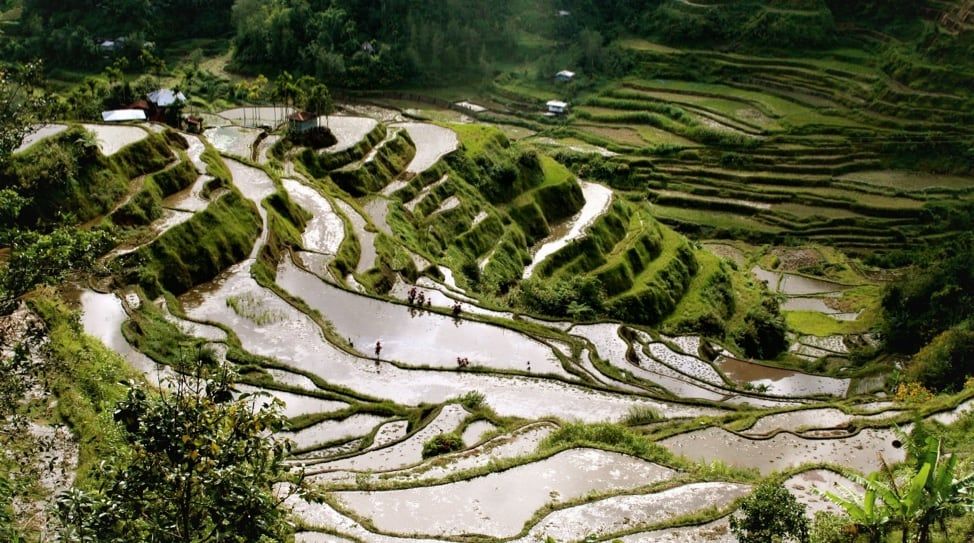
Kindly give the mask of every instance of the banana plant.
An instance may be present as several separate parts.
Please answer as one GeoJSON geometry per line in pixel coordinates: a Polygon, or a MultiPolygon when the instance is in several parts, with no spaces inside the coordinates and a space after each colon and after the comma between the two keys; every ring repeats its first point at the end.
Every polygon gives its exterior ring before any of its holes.
{"type": "Polygon", "coordinates": [[[866,479],[855,474],[848,478],[865,488],[865,493],[861,498],[856,491],[847,487],[841,487],[841,495],[830,492],[824,493],[825,498],[842,508],[855,526],[857,531],[866,535],[870,543],[881,543],[885,537],[889,527],[890,519],[889,511],[884,502],[877,500],[878,495],[874,486],[878,483],[875,474],[866,479]]]}

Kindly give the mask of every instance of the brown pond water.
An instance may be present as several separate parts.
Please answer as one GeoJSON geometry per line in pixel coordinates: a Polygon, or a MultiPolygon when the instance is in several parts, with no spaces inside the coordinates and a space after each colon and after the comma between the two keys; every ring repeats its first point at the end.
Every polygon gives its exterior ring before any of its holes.
{"type": "MultiPolygon", "coordinates": [[[[445,405],[435,419],[405,440],[351,457],[320,464],[308,469],[308,475],[316,475],[328,472],[349,471],[365,472],[370,471],[390,471],[418,464],[423,461],[422,452],[424,443],[437,435],[454,431],[469,414],[463,407],[457,404],[445,405]]],[[[314,477],[315,481],[327,480],[327,477],[314,477]]]]}
{"type": "Polygon", "coordinates": [[[34,127],[32,131],[24,137],[20,145],[14,151],[15,154],[23,151],[30,147],[34,144],[42,140],[60,133],[68,129],[67,125],[61,124],[45,124],[34,127]]]}
{"type": "Polygon", "coordinates": [[[738,543],[737,539],[730,530],[729,523],[726,517],[713,522],[695,526],[672,528],[629,535],[618,539],[623,543],[685,543],[689,542],[700,543],[738,543]]]}
{"type": "Polygon", "coordinates": [[[830,377],[812,375],[790,370],[776,368],[728,357],[722,356],[714,363],[727,377],[741,383],[751,383],[755,386],[766,386],[768,395],[798,397],[820,395],[844,396],[848,389],[850,379],[841,379],[830,377]]]}

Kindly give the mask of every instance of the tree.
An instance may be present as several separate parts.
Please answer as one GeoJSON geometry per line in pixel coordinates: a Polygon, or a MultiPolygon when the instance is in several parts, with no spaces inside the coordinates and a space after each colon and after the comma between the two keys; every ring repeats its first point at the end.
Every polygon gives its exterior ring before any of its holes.
{"type": "Polygon", "coordinates": [[[788,347],[787,332],[787,326],[780,312],[780,306],[774,298],[766,298],[761,305],[751,309],[745,316],[744,325],[737,335],[737,342],[747,355],[751,357],[766,359],[773,358],[783,351],[788,347]]]}
{"type": "Polygon", "coordinates": [[[334,102],[326,85],[322,84],[316,84],[309,89],[304,104],[305,108],[316,115],[316,124],[322,115],[326,116],[326,127],[328,122],[327,115],[334,113],[335,109],[334,102]]]}
{"type": "Polygon", "coordinates": [[[754,493],[742,502],[739,513],[730,517],[730,527],[740,543],[779,543],[790,542],[807,543],[809,528],[804,505],[800,503],[781,483],[765,482],[758,486],[754,493]]]}
{"type": "Polygon", "coordinates": [[[30,63],[19,67],[9,68],[0,68],[0,167],[4,164],[16,148],[20,146],[25,135],[31,131],[32,125],[39,121],[42,109],[46,102],[38,90],[42,71],[40,63],[30,63]]]}
{"type": "Polygon", "coordinates": [[[114,413],[130,449],[122,458],[103,463],[95,474],[96,489],[88,490],[73,489],[58,499],[58,509],[64,528],[63,541],[77,543],[99,541],[120,543],[152,541],[190,543],[227,542],[239,543],[285,541],[292,531],[282,504],[289,494],[300,491],[300,475],[291,474],[284,462],[291,443],[271,437],[284,423],[279,399],[268,402],[258,396],[243,393],[234,400],[228,372],[223,371],[212,380],[203,379],[202,364],[198,364],[195,376],[180,376],[170,382],[166,392],[150,392],[134,386],[114,413]],[[292,490],[274,492],[277,482],[292,490]]]}

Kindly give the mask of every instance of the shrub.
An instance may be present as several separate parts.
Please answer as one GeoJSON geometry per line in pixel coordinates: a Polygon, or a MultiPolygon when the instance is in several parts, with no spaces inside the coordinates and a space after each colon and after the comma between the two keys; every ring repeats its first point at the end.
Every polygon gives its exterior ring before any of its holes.
{"type": "Polygon", "coordinates": [[[781,483],[765,482],[758,486],[754,493],[743,501],[737,514],[730,517],[730,529],[741,543],[799,542],[805,543],[809,542],[808,523],[805,513],[805,508],[781,483]]]}
{"type": "Polygon", "coordinates": [[[463,442],[461,437],[455,433],[446,433],[435,436],[424,443],[422,454],[423,458],[429,458],[460,450],[463,448],[463,442]]]}
{"type": "Polygon", "coordinates": [[[745,316],[744,325],[737,335],[737,342],[748,357],[767,359],[776,357],[788,347],[786,323],[782,315],[777,301],[772,298],[767,298],[761,305],[751,309],[745,316]]]}
{"type": "Polygon", "coordinates": [[[960,389],[965,379],[974,372],[974,332],[958,326],[940,334],[918,352],[911,362],[906,372],[907,378],[911,381],[915,381],[932,390],[955,392],[960,389]]]}

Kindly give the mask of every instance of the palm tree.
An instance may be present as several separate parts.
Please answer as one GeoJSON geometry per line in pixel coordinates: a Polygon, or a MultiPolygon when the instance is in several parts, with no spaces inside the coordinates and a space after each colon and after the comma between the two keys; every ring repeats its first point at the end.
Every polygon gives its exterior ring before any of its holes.
{"type": "MultiPolygon", "coordinates": [[[[275,80],[273,93],[276,99],[282,99],[285,105],[284,112],[289,104],[289,99],[293,96],[295,89],[295,81],[293,76],[288,71],[283,71],[275,80]]],[[[275,117],[275,129],[277,124],[277,120],[275,117]]]]}
{"type": "Polygon", "coordinates": [[[305,108],[316,115],[316,124],[320,122],[320,118],[322,115],[326,116],[326,127],[328,124],[328,119],[327,115],[333,113],[335,108],[333,100],[327,87],[323,84],[315,84],[310,90],[305,100],[305,108]]]}

